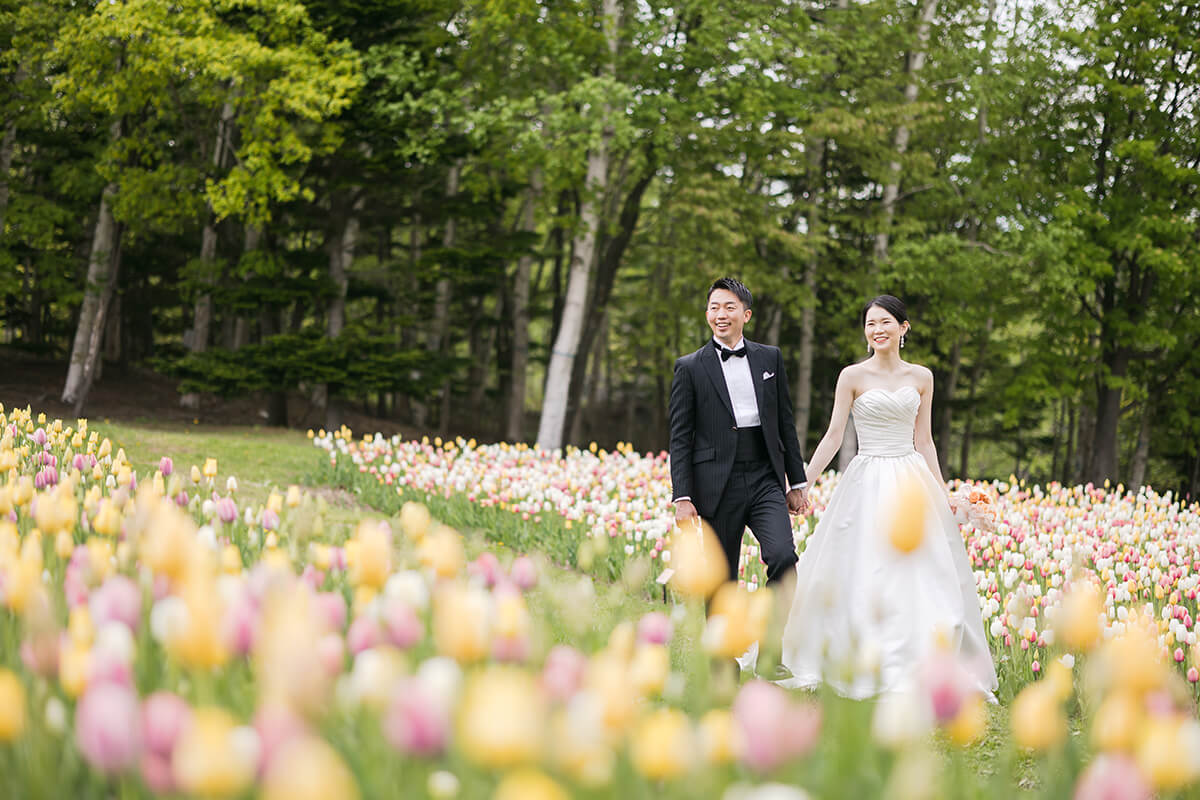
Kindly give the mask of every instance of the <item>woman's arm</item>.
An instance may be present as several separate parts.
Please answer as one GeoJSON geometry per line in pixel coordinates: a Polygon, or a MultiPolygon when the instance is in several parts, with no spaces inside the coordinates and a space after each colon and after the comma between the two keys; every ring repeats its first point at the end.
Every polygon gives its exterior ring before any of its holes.
{"type": "Polygon", "coordinates": [[[849,366],[840,373],[836,386],[834,407],[828,429],[814,451],[806,472],[809,482],[815,482],[841,447],[846,425],[854,398],[855,379],[849,366]]]}
{"type": "Polygon", "coordinates": [[[918,366],[921,400],[915,425],[914,436],[914,445],[916,450],[924,459],[929,469],[943,488],[947,501],[953,511],[953,505],[950,501],[949,492],[942,477],[938,457],[931,430],[932,403],[934,388],[933,374],[928,368],[918,366]]]}

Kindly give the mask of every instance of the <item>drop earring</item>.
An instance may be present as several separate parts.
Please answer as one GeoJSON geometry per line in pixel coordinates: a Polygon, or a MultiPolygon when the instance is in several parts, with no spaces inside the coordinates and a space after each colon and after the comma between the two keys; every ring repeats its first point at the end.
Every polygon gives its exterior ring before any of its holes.
{"type": "Polygon", "coordinates": [[[900,347],[904,349],[905,343],[905,336],[902,335],[900,342],[900,347]]]}
{"type": "Polygon", "coordinates": [[[873,355],[873,350],[872,346],[869,343],[867,346],[867,352],[868,356],[873,355]]]}

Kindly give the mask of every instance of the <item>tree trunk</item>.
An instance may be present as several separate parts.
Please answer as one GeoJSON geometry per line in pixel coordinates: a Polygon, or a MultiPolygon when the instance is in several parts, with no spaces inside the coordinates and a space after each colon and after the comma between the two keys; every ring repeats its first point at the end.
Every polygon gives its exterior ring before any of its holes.
{"type": "MultiPolygon", "coordinates": [[[[648,163],[646,172],[641,176],[623,202],[616,233],[612,238],[600,236],[598,264],[586,305],[585,317],[577,350],[581,355],[593,352],[595,340],[603,328],[607,307],[624,254],[638,224],[644,194],[653,179],[656,170],[648,163]]],[[[574,362],[569,385],[576,388],[568,398],[566,430],[577,430],[574,421],[585,398],[579,389],[584,383],[588,361],[585,357],[574,362]]]]}
{"type": "MultiPolygon", "coordinates": [[[[519,259],[513,292],[513,331],[510,388],[508,402],[505,438],[512,443],[522,439],[529,356],[529,340],[531,277],[534,255],[528,252],[519,259]]],[[[521,230],[532,234],[536,229],[536,205],[543,186],[541,170],[535,166],[531,173],[522,212],[521,230]]]]}
{"type": "Polygon", "coordinates": [[[969,478],[969,460],[972,443],[973,427],[975,416],[975,402],[979,383],[982,377],[990,335],[993,329],[994,321],[993,317],[988,317],[985,324],[984,331],[970,376],[968,392],[968,408],[960,448],[960,459],[959,476],[964,480],[969,478]]]}
{"type": "Polygon", "coordinates": [[[1153,420],[1153,405],[1148,399],[1143,406],[1136,446],[1132,461],[1128,488],[1135,492],[1144,485],[1147,471],[1153,420]]]}
{"type": "MultiPolygon", "coordinates": [[[[108,306],[106,325],[103,341],[103,359],[113,363],[120,362],[123,358],[122,335],[122,299],[120,294],[114,291],[108,306]]],[[[114,278],[112,282],[115,288],[117,270],[114,270],[114,278]]]]}
{"type": "MultiPolygon", "coordinates": [[[[436,285],[436,293],[433,318],[429,333],[428,349],[432,357],[437,358],[443,357],[448,348],[449,316],[453,284],[451,278],[447,276],[439,279],[436,285]]],[[[450,394],[450,379],[446,378],[441,386],[439,396],[441,401],[440,405],[439,428],[443,434],[448,433],[450,394]]],[[[457,196],[463,163],[463,159],[459,158],[451,165],[447,175],[445,196],[450,201],[457,196]]],[[[455,214],[451,213],[447,218],[442,245],[447,250],[455,247],[457,222],[455,214]]]]}
{"type": "MultiPolygon", "coordinates": [[[[901,176],[900,160],[906,153],[910,137],[910,131],[907,123],[901,122],[896,129],[893,146],[896,157],[889,165],[887,183],[884,188],[882,208],[883,219],[875,240],[874,257],[876,266],[888,261],[890,231],[895,215],[901,176]]],[[[916,45],[910,56],[906,72],[909,79],[904,90],[904,104],[907,108],[915,103],[919,89],[917,79],[923,67],[926,57],[932,22],[937,10],[938,0],[922,0],[917,31],[916,45]]]]}
{"type": "Polygon", "coordinates": [[[102,192],[99,211],[93,233],[84,298],[78,321],[66,380],[61,401],[73,407],[77,416],[87,395],[94,372],[94,360],[98,356],[99,344],[104,328],[105,314],[115,280],[118,229],[111,212],[111,199],[117,191],[116,185],[109,183],[102,192]]]}
{"type": "Polygon", "coordinates": [[[7,124],[3,137],[0,141],[0,242],[4,239],[6,215],[10,195],[9,180],[9,175],[15,151],[16,135],[16,123],[15,118],[7,124]]]}
{"type": "MultiPolygon", "coordinates": [[[[600,210],[604,205],[613,128],[607,119],[613,110],[605,106],[602,139],[588,154],[585,194],[580,208],[581,226],[573,241],[571,262],[560,328],[552,348],[547,372],[546,389],[536,443],[540,449],[555,450],[562,446],[570,391],[571,377],[581,336],[587,295],[600,225],[600,210]]],[[[619,0],[602,0],[603,24],[609,52],[609,60],[605,70],[610,77],[614,76],[621,11],[619,0]]]]}
{"type": "MultiPolygon", "coordinates": [[[[1122,390],[1119,384],[1113,384],[1102,378],[1097,397],[1097,412],[1093,451],[1087,476],[1089,480],[1099,486],[1106,479],[1117,480],[1117,432],[1121,411],[1122,390]]],[[[1125,348],[1115,346],[1106,361],[1108,375],[1118,381],[1127,374],[1131,353],[1125,348]]]]}
{"type": "MultiPolygon", "coordinates": [[[[956,339],[951,351],[950,369],[946,379],[936,394],[939,405],[939,422],[936,440],[936,448],[940,454],[949,454],[952,431],[953,410],[952,403],[957,387],[961,365],[961,337],[956,339]]],[[[940,459],[943,479],[949,479],[951,471],[949,459],[944,457],[940,459]]]]}
{"type": "MultiPolygon", "coordinates": [[[[207,350],[213,311],[212,294],[203,291],[196,299],[189,348],[191,353],[202,353],[207,350]]],[[[200,259],[200,268],[206,272],[201,279],[202,283],[211,286],[215,281],[216,276],[212,274],[217,247],[216,217],[210,205],[206,211],[206,220],[202,232],[200,259]]],[[[231,138],[234,109],[230,100],[223,105],[213,146],[212,163],[215,172],[219,172],[223,166],[231,138]]],[[[199,394],[188,392],[181,397],[181,406],[194,409],[199,406],[199,394]]]]}
{"type": "MultiPolygon", "coordinates": [[[[812,383],[815,342],[815,327],[817,292],[817,277],[820,255],[819,245],[810,242],[810,253],[805,263],[802,281],[808,294],[801,309],[798,364],[793,395],[795,405],[794,420],[802,451],[806,450],[807,432],[811,421],[812,405],[812,383]]],[[[806,228],[809,239],[819,242],[821,238],[821,205],[824,195],[824,163],[827,140],[820,138],[811,143],[807,153],[811,202],[808,207],[806,228]]]]}
{"type": "MultiPolygon", "coordinates": [[[[345,326],[345,307],[348,282],[347,272],[354,259],[360,230],[360,216],[364,203],[364,197],[360,194],[345,217],[340,233],[331,241],[329,251],[329,274],[334,290],[327,306],[326,332],[329,339],[335,340],[341,336],[345,326]]],[[[343,414],[340,401],[331,395],[328,384],[320,384],[314,390],[315,405],[323,410],[324,426],[327,431],[338,430],[343,423],[343,414]]]]}

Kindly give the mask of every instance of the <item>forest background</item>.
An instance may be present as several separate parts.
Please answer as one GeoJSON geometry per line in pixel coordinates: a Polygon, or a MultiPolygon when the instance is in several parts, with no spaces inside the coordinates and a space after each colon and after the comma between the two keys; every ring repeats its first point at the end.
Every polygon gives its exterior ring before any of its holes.
{"type": "Polygon", "coordinates": [[[426,431],[561,445],[628,441],[644,451],[665,448],[672,361],[705,342],[704,292],[716,276],[738,275],[756,292],[750,337],[783,347],[799,430],[810,453],[828,420],[838,370],[867,355],[857,316],[864,300],[883,291],[907,300],[913,327],[904,355],[935,371],[934,432],[946,475],[1115,483],[1200,495],[1200,243],[1200,16],[1191,2],[888,0],[797,2],[768,0],[192,0],[2,1],[0,33],[0,372],[36,357],[63,366],[56,395],[84,415],[91,386],[149,368],[177,378],[185,407],[257,393],[271,424],[288,424],[287,393],[303,393],[331,429],[355,408],[426,431]]]}

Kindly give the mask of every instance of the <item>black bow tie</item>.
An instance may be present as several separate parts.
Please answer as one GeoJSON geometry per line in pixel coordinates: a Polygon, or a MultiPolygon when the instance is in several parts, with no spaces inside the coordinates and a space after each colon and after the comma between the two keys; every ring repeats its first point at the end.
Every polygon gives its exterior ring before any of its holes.
{"type": "Polygon", "coordinates": [[[746,357],[746,349],[744,345],[740,348],[736,350],[729,349],[714,341],[713,343],[720,355],[722,362],[726,361],[731,357],[746,357]]]}

